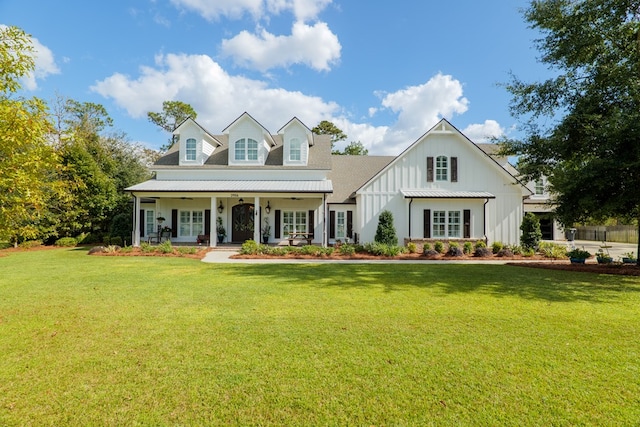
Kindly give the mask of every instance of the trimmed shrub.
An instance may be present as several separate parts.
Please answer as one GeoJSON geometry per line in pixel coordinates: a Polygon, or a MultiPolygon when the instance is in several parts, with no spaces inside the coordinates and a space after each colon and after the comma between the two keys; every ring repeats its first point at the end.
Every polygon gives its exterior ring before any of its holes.
{"type": "MultiPolygon", "coordinates": [[[[170,240],[166,240],[158,245],[156,248],[156,251],[166,254],[173,253],[173,249],[174,249],[170,240]]],[[[111,240],[113,243],[113,238],[111,240]]]]}
{"type": "Polygon", "coordinates": [[[417,252],[417,247],[415,243],[411,242],[410,241],[407,245],[407,248],[408,252],[412,254],[417,252]]]}
{"type": "MultiPolygon", "coordinates": [[[[120,237],[120,244],[121,246],[123,241],[131,239],[132,221],[131,215],[124,213],[119,213],[113,217],[110,226],[110,234],[112,237],[120,237]]],[[[110,243],[114,244],[113,241],[110,243]]]]}
{"type": "Polygon", "coordinates": [[[427,252],[432,250],[432,247],[430,243],[424,243],[423,248],[423,254],[427,252]]]}
{"type": "Polygon", "coordinates": [[[388,245],[397,245],[398,241],[395,228],[393,224],[393,215],[389,210],[385,210],[380,213],[379,218],[378,226],[376,232],[374,240],[376,242],[388,245]]]}
{"type": "Polygon", "coordinates": [[[493,253],[492,252],[492,251],[485,246],[486,247],[478,247],[475,249],[474,256],[477,257],[491,257],[493,253]]]}
{"type": "Polygon", "coordinates": [[[463,252],[460,248],[458,243],[454,242],[451,242],[447,251],[447,255],[456,257],[463,256],[463,252]]]}
{"type": "Polygon", "coordinates": [[[481,240],[478,241],[477,240],[474,246],[474,249],[482,248],[486,248],[487,246],[485,242],[481,240]]]}
{"type": "Polygon", "coordinates": [[[345,244],[340,246],[338,250],[339,254],[346,256],[351,256],[355,254],[356,252],[354,245],[349,244],[345,244]]]}
{"type": "Polygon", "coordinates": [[[437,253],[442,254],[445,252],[443,243],[439,241],[438,241],[434,243],[434,249],[437,253]]]}
{"type": "Polygon", "coordinates": [[[500,252],[504,247],[503,243],[499,241],[495,241],[497,242],[493,242],[492,246],[492,250],[493,254],[496,254],[500,252]]]}
{"type": "Polygon", "coordinates": [[[122,246],[123,244],[123,239],[119,236],[112,236],[109,240],[109,245],[113,245],[122,246]]]}
{"type": "Polygon", "coordinates": [[[463,246],[463,250],[464,254],[468,255],[472,254],[474,249],[473,244],[472,242],[465,242],[463,246]]]}
{"type": "Polygon", "coordinates": [[[258,253],[258,244],[256,241],[252,240],[247,240],[242,244],[241,248],[240,253],[246,255],[254,255],[258,253]]]}
{"type": "Polygon", "coordinates": [[[71,237],[64,237],[55,241],[55,246],[62,247],[73,247],[77,245],[77,242],[75,238],[71,237]]]}
{"type": "Polygon", "coordinates": [[[22,242],[17,245],[21,248],[27,249],[36,247],[41,246],[42,246],[43,242],[40,240],[30,240],[22,242]]]}
{"type": "Polygon", "coordinates": [[[525,250],[532,249],[536,249],[542,237],[539,220],[532,212],[528,212],[524,217],[520,227],[522,233],[520,239],[521,244],[525,250]]]}

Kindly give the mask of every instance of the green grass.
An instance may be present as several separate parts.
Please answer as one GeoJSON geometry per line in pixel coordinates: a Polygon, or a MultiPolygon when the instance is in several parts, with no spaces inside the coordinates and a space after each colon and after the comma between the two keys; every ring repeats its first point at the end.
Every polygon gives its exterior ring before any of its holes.
{"type": "Polygon", "coordinates": [[[91,257],[79,248],[9,254],[0,260],[0,425],[364,425],[557,425],[639,425],[640,417],[640,279],[503,266],[460,265],[274,264],[213,265],[182,258],[138,257],[91,257]]]}

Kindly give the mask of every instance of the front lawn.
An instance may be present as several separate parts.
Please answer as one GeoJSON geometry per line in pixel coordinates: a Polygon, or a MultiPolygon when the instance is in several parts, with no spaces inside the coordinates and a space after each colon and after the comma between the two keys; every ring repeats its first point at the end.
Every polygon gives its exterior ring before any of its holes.
{"type": "Polygon", "coordinates": [[[85,248],[9,253],[0,258],[0,425],[394,425],[639,425],[640,416],[640,278],[485,265],[301,264],[205,264],[192,259],[141,257],[87,257],[85,248]]]}

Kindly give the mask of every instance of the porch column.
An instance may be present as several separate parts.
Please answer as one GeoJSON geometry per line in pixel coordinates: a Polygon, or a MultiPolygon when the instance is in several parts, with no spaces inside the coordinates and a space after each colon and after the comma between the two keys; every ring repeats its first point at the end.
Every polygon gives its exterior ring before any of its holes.
{"type": "Polygon", "coordinates": [[[322,209],[320,209],[321,217],[318,222],[322,225],[322,247],[327,247],[328,245],[327,234],[327,226],[326,222],[327,212],[326,193],[323,193],[322,204],[322,209]]]}
{"type": "Polygon", "coordinates": [[[134,219],[134,223],[132,239],[132,246],[136,247],[140,247],[140,215],[141,201],[140,197],[133,195],[134,199],[134,207],[133,211],[134,219]]]}
{"type": "Polygon", "coordinates": [[[209,235],[209,247],[217,247],[217,232],[216,228],[217,220],[217,197],[213,196],[210,202],[210,212],[211,212],[209,220],[210,224],[209,225],[210,234],[209,235]]]}
{"type": "Polygon", "coordinates": [[[261,241],[261,234],[260,211],[261,210],[260,203],[260,197],[256,196],[254,199],[254,234],[253,241],[260,243],[261,241]]]}

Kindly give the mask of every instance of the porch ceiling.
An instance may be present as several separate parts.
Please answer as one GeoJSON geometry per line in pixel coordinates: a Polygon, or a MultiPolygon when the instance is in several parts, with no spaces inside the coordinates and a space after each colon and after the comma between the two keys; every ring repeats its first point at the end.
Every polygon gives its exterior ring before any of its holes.
{"type": "Polygon", "coordinates": [[[332,183],[330,180],[318,181],[299,181],[255,180],[202,181],[178,180],[149,180],[147,181],[127,188],[126,191],[161,192],[268,192],[315,193],[333,193],[332,183]]]}

